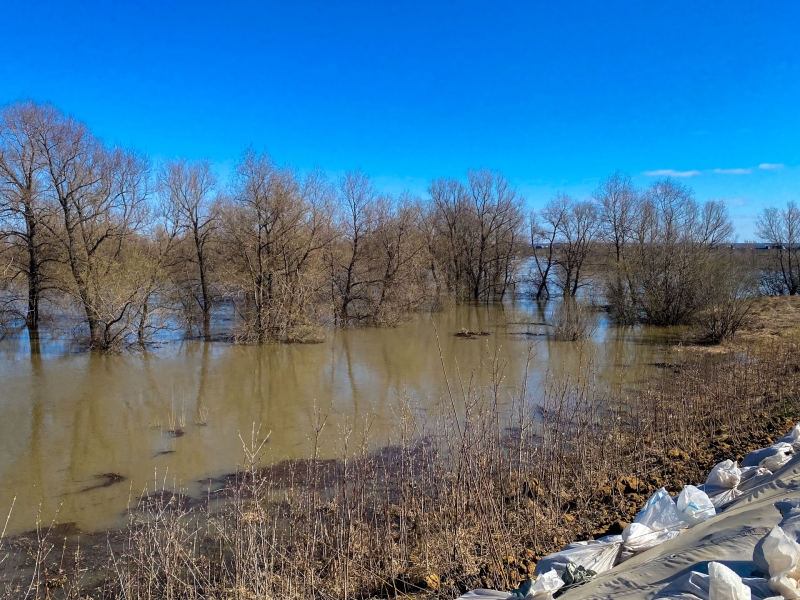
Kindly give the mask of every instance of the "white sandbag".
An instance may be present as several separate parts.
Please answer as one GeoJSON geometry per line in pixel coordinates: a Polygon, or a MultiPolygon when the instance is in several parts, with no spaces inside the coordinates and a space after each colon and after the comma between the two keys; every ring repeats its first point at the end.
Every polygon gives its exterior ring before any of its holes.
{"type": "Polygon", "coordinates": [[[798,583],[795,579],[785,576],[770,578],[770,586],[773,592],[777,593],[783,598],[787,600],[796,600],[800,598],[800,594],[798,591],[798,583]]]}
{"type": "Polygon", "coordinates": [[[784,531],[780,526],[776,526],[765,537],[761,549],[763,556],[768,568],[768,573],[770,577],[774,577],[786,575],[795,572],[800,561],[800,545],[795,541],[788,537],[784,531]]]}
{"type": "Polygon", "coordinates": [[[665,488],[661,488],[651,496],[644,508],[638,513],[633,523],[629,524],[622,532],[623,546],[618,562],[622,562],[639,553],[656,546],[677,536],[686,525],[679,515],[675,504],[665,488]]]}
{"type": "Polygon", "coordinates": [[[742,460],[743,467],[756,467],[766,458],[767,458],[781,451],[771,446],[770,447],[762,448],[747,453],[742,460]]]}
{"type": "Polygon", "coordinates": [[[715,494],[712,490],[707,490],[709,497],[711,500],[716,509],[722,509],[727,505],[742,496],[744,492],[738,488],[734,488],[718,491],[715,494]]]}
{"type": "Polygon", "coordinates": [[[741,468],[732,460],[726,460],[716,465],[709,475],[705,483],[697,487],[708,495],[712,503],[717,509],[721,509],[741,496],[748,490],[758,486],[771,476],[771,471],[757,466],[741,468]]]}
{"type": "Polygon", "coordinates": [[[795,447],[795,449],[800,449],[800,422],[795,427],[791,429],[788,433],[779,440],[778,439],[778,443],[788,443],[795,447]]]}
{"type": "Polygon", "coordinates": [[[780,526],[775,526],[757,545],[754,551],[754,562],[758,568],[763,570],[765,566],[770,579],[771,590],[789,600],[800,599],[800,590],[798,584],[800,577],[800,545],[788,536],[780,526]]]}
{"type": "Polygon", "coordinates": [[[623,543],[622,535],[613,535],[590,541],[573,542],[560,551],[546,556],[537,563],[534,573],[538,575],[549,570],[554,570],[559,573],[563,573],[567,564],[571,563],[577,566],[581,566],[598,574],[609,570],[615,565],[623,543]]]}
{"type": "Polygon", "coordinates": [[[666,489],[662,487],[657,491],[651,495],[643,509],[639,512],[634,520],[634,523],[645,525],[654,530],[679,529],[686,527],[679,515],[675,504],[666,489]]]}
{"type": "Polygon", "coordinates": [[[702,522],[716,514],[715,506],[705,492],[692,485],[686,485],[677,498],[676,507],[680,519],[690,526],[690,527],[702,522]]]}
{"type": "Polygon", "coordinates": [[[794,547],[792,543],[800,539],[800,498],[795,498],[778,501],[773,504],[780,513],[782,518],[776,527],[768,534],[760,539],[755,546],[753,552],[753,562],[760,573],[769,576],[771,568],[776,574],[793,569],[790,561],[792,561],[794,547]]]}
{"type": "Polygon", "coordinates": [[[794,453],[793,445],[786,443],[779,443],[771,448],[776,449],[776,453],[763,459],[758,466],[761,468],[766,469],[773,473],[777,471],[789,461],[794,453]]]}
{"type": "Polygon", "coordinates": [[[765,468],[759,467],[743,467],[741,470],[741,480],[738,488],[741,490],[747,490],[759,485],[772,475],[771,471],[765,468]]]}
{"type": "Polygon", "coordinates": [[[792,443],[780,441],[769,447],[753,451],[747,454],[742,461],[743,467],[761,466],[767,468],[771,468],[767,465],[777,465],[776,469],[769,469],[772,471],[776,470],[788,461],[790,456],[794,453],[794,447],[792,443]]]}
{"type": "Polygon", "coordinates": [[[551,570],[537,577],[533,584],[529,593],[525,598],[537,598],[541,600],[547,600],[551,598],[554,592],[563,587],[564,583],[555,570],[551,570]]]}
{"type": "Polygon", "coordinates": [[[501,600],[524,599],[528,600],[535,598],[538,600],[552,600],[554,593],[559,589],[565,585],[555,570],[551,570],[539,576],[536,580],[528,579],[521,585],[519,589],[512,592],[502,592],[497,590],[483,589],[478,589],[470,591],[460,596],[458,600],[501,600]]]}
{"type": "Polygon", "coordinates": [[[716,465],[709,474],[705,482],[705,486],[709,486],[732,489],[737,487],[741,480],[741,471],[736,462],[729,459],[716,465]]]}
{"type": "Polygon", "coordinates": [[[708,566],[709,574],[709,600],[751,600],[751,590],[743,583],[741,578],[728,567],[718,562],[710,562],[708,566]]]}
{"type": "Polygon", "coordinates": [[[647,526],[636,523],[631,523],[625,529],[622,534],[623,540],[623,546],[618,559],[619,564],[638,554],[663,543],[679,535],[680,530],[655,530],[647,526]]]}

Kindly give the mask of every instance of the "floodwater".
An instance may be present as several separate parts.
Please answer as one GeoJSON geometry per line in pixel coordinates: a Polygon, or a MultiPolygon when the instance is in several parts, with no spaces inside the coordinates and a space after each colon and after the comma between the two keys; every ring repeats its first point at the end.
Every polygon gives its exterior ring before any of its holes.
{"type": "Polygon", "coordinates": [[[321,456],[333,457],[341,453],[341,433],[351,424],[357,429],[371,416],[370,443],[376,446],[392,442],[400,398],[408,398],[423,411],[435,411],[446,389],[441,356],[449,378],[485,385],[489,382],[491,356],[501,358],[507,394],[524,378],[529,346],[534,350],[528,373],[529,389],[536,389],[548,372],[576,374],[592,363],[606,381],[631,385],[653,373],[656,363],[670,362],[671,354],[661,331],[644,328],[618,328],[602,322],[590,343],[555,342],[547,339],[543,309],[532,302],[498,306],[460,306],[439,314],[415,316],[410,322],[391,329],[370,328],[331,332],[323,344],[240,346],[220,342],[174,341],[148,352],[106,356],[75,352],[61,341],[43,339],[40,354],[32,353],[25,330],[0,340],[0,518],[2,522],[14,502],[7,534],[29,530],[38,522],[75,522],[81,529],[92,531],[122,525],[126,508],[155,484],[202,494],[202,480],[234,471],[244,460],[241,437],[249,442],[254,425],[270,437],[262,460],[269,462],[310,456],[316,415],[329,413],[321,441],[321,456]],[[466,339],[454,335],[462,329],[490,332],[488,336],[466,339]],[[120,474],[126,481],[101,478],[105,474],[120,474]]]}

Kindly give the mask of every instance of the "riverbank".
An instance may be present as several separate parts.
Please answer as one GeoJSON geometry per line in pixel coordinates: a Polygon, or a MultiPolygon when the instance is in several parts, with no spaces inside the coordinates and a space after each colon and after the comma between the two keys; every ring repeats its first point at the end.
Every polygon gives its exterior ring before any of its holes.
{"type": "Polygon", "coordinates": [[[712,345],[693,343],[691,332],[687,332],[686,339],[674,347],[678,352],[700,352],[708,354],[721,354],[733,352],[745,352],[753,348],[800,338],[800,296],[760,296],[752,299],[750,309],[740,328],[732,338],[725,339],[719,344],[712,345]]]}
{"type": "Polygon", "coordinates": [[[570,376],[549,376],[539,390],[503,385],[503,361],[489,361],[491,384],[474,388],[452,376],[442,412],[425,416],[409,401],[398,408],[392,444],[377,453],[368,448],[369,422],[353,423],[347,429],[325,432],[325,415],[318,414],[311,447],[317,448],[326,432],[342,440],[339,460],[291,460],[269,468],[259,467],[263,435],[244,439],[246,470],[207,483],[205,498],[191,498],[162,485],[132,504],[127,529],[87,536],[64,524],[2,541],[5,596],[53,597],[206,598],[283,598],[454,597],[473,587],[511,589],[531,573],[538,559],[570,542],[620,531],[634,517],[652,491],[663,486],[675,494],[686,484],[702,481],[715,463],[771,444],[798,420],[800,401],[800,357],[796,343],[787,339],[721,355],[690,354],[683,363],[662,365],[655,376],[634,386],[602,384],[595,365],[587,363],[570,376]]]}

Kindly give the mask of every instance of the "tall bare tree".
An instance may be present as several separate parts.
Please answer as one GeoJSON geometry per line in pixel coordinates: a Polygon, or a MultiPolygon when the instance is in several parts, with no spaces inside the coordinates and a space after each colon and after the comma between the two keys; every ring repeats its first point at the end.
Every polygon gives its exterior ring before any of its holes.
{"type": "Polygon", "coordinates": [[[84,125],[71,118],[60,116],[47,127],[37,132],[37,142],[44,159],[49,179],[49,186],[58,210],[59,220],[49,225],[50,231],[58,240],[71,276],[71,283],[85,315],[89,331],[90,347],[97,350],[110,351],[128,334],[134,308],[141,299],[136,263],[125,260],[124,247],[141,224],[142,212],[148,193],[148,170],[146,161],[140,155],[117,148],[108,149],[88,131],[84,125]]]}
{"type": "Polygon", "coordinates": [[[555,261],[558,283],[564,297],[575,297],[584,283],[586,262],[595,245],[598,223],[597,214],[594,204],[588,201],[578,202],[564,194],[559,194],[548,205],[546,212],[551,220],[558,223],[558,238],[559,248],[555,261]]]}
{"type": "Polygon", "coordinates": [[[213,301],[210,280],[210,243],[217,229],[218,214],[216,202],[217,182],[209,161],[190,162],[184,159],[164,163],[158,174],[158,186],[161,193],[172,206],[171,212],[176,220],[178,227],[191,249],[187,254],[185,264],[187,268],[181,270],[184,275],[182,283],[187,287],[189,295],[201,312],[203,337],[207,340],[210,336],[210,324],[213,301]]]}
{"type": "Polygon", "coordinates": [[[259,342],[270,340],[290,341],[304,339],[311,330],[316,314],[316,304],[321,286],[322,250],[331,242],[330,211],[331,207],[330,188],[318,173],[311,173],[302,184],[291,170],[278,167],[268,155],[247,151],[236,168],[231,208],[225,216],[225,233],[231,243],[238,287],[244,291],[245,303],[239,310],[245,321],[244,338],[259,342]]]}
{"type": "Polygon", "coordinates": [[[465,263],[466,257],[466,245],[471,242],[467,229],[469,220],[469,210],[466,187],[457,179],[437,179],[432,181],[428,189],[431,201],[431,210],[428,219],[440,243],[431,245],[432,252],[440,255],[447,287],[452,294],[459,298],[467,294],[465,283],[467,267],[465,263]]]}
{"type": "Polygon", "coordinates": [[[370,299],[370,286],[377,284],[380,280],[372,270],[368,259],[367,246],[368,239],[375,229],[377,193],[368,177],[360,171],[346,173],[339,181],[338,190],[341,203],[339,225],[341,236],[336,252],[331,253],[331,278],[337,305],[336,318],[339,323],[344,326],[352,322],[364,319],[369,312],[363,307],[370,299]]]}
{"type": "Polygon", "coordinates": [[[370,243],[370,253],[380,279],[379,289],[372,301],[372,321],[381,324],[392,324],[419,306],[425,296],[423,271],[428,261],[424,256],[425,244],[421,233],[421,216],[418,205],[410,195],[404,194],[399,199],[383,196],[377,203],[375,230],[370,243]]]}
{"type": "Polygon", "coordinates": [[[53,242],[44,221],[53,217],[53,206],[48,201],[48,182],[46,177],[44,156],[37,141],[40,133],[58,120],[58,113],[53,107],[25,102],[6,106],[0,113],[0,240],[4,243],[3,254],[7,256],[5,273],[13,280],[24,276],[27,288],[27,306],[23,316],[28,327],[34,331],[39,326],[41,298],[47,287],[47,264],[55,260],[53,242]]]}
{"type": "Polygon", "coordinates": [[[476,300],[502,295],[505,291],[512,266],[511,258],[517,253],[521,245],[520,229],[523,223],[520,197],[502,174],[485,170],[469,171],[467,189],[468,222],[466,228],[469,242],[465,247],[468,280],[472,298],[476,300]],[[494,252],[493,244],[502,239],[508,242],[501,256],[494,252]],[[504,285],[498,289],[497,282],[500,278],[504,285]],[[502,278],[497,272],[502,270],[502,278]]]}
{"type": "Polygon", "coordinates": [[[633,234],[632,229],[639,198],[638,190],[634,186],[630,176],[617,171],[602,181],[593,194],[593,198],[597,204],[597,208],[600,231],[603,240],[611,244],[614,252],[613,258],[617,262],[621,262],[624,257],[625,247],[631,239],[633,234]]]}
{"type": "Polygon", "coordinates": [[[566,207],[560,203],[551,200],[541,211],[531,213],[530,220],[530,240],[533,256],[533,268],[531,274],[531,281],[535,288],[534,295],[537,300],[547,300],[550,296],[550,290],[549,285],[556,260],[556,241],[561,230],[563,221],[566,217],[566,207]]]}
{"type": "Polygon", "coordinates": [[[611,250],[605,284],[605,292],[611,306],[613,315],[618,322],[631,323],[636,319],[635,311],[626,310],[636,304],[632,297],[635,293],[629,272],[626,268],[626,252],[630,243],[634,236],[634,228],[640,204],[640,196],[629,175],[616,171],[602,181],[592,195],[597,206],[600,238],[604,243],[609,245],[611,250]]]}

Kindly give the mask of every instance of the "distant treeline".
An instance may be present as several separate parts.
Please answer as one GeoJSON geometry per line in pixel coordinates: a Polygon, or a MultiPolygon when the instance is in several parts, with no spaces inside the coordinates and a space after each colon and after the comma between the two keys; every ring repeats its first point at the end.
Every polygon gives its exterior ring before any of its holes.
{"type": "Polygon", "coordinates": [[[764,210],[757,223],[759,238],[775,249],[756,266],[719,249],[729,248],[733,229],[723,201],[696,202],[689,188],[668,178],[639,191],[625,174],[613,173],[586,201],[559,194],[541,210],[526,212],[524,199],[501,173],[485,170],[468,171],[465,178],[432,180],[426,198],[381,194],[362,171],[349,172],[333,182],[318,171],[304,173],[275,163],[268,154],[245,150],[228,183],[219,184],[208,161],[169,160],[155,165],[139,152],[106,145],[81,122],[48,105],[25,102],[6,106],[0,113],[0,323],[23,322],[34,331],[47,311],[73,310],[82,316],[91,349],[110,351],[135,342],[146,344],[158,330],[177,322],[208,338],[214,305],[230,302],[239,317],[231,336],[242,342],[313,340],[325,326],[390,325],[421,308],[434,309],[453,302],[498,300],[525,287],[539,300],[556,294],[575,299],[587,285],[619,322],[692,323],[756,293],[797,294],[800,284],[800,212],[795,204],[764,210]]]}

